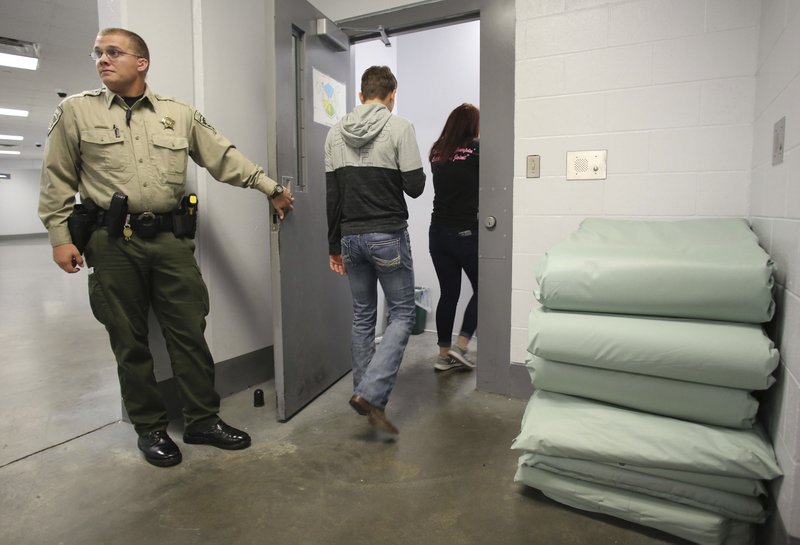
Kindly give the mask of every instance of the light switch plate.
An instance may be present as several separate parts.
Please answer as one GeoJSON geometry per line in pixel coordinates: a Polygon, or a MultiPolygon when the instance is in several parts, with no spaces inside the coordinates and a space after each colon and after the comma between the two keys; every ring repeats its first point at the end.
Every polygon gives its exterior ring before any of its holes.
{"type": "Polygon", "coordinates": [[[783,162],[785,135],[785,124],[786,118],[784,117],[775,123],[773,133],[772,165],[775,166],[780,164],[783,162]]]}
{"type": "Polygon", "coordinates": [[[527,161],[526,178],[540,178],[540,155],[528,155],[527,157],[527,161]]]}
{"type": "Polygon", "coordinates": [[[594,151],[568,151],[566,161],[566,176],[567,180],[593,180],[606,179],[607,167],[607,150],[596,150],[594,151]]]}

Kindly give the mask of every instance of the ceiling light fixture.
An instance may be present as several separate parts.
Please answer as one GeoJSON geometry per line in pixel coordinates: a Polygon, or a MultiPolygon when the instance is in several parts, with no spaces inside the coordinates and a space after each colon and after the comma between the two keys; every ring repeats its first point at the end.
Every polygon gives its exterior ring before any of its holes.
{"type": "Polygon", "coordinates": [[[19,155],[22,153],[19,151],[14,151],[4,150],[0,150],[0,154],[7,155],[19,155]]]}
{"type": "Polygon", "coordinates": [[[34,43],[0,36],[0,66],[5,66],[30,70],[37,70],[39,61],[39,45],[34,43]]]}
{"type": "Polygon", "coordinates": [[[4,108],[0,108],[0,115],[14,116],[19,117],[28,117],[29,113],[27,110],[23,110],[4,108]]]}
{"type": "Polygon", "coordinates": [[[25,140],[23,136],[13,135],[6,135],[0,134],[0,140],[6,140],[21,141],[25,140]]]}

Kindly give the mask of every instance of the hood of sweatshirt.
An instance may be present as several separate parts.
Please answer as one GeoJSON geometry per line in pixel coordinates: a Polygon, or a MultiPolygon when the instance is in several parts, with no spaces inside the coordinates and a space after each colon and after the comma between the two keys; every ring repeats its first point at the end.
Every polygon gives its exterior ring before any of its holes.
{"type": "Polygon", "coordinates": [[[384,105],[380,103],[370,103],[356,106],[356,108],[345,116],[342,121],[341,128],[341,134],[346,144],[354,148],[361,148],[373,140],[381,131],[392,115],[388,108],[384,105]]]}

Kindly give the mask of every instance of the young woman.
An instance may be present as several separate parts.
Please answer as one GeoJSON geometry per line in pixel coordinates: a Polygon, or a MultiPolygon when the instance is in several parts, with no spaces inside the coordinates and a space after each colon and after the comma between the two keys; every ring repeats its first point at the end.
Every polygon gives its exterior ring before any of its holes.
{"type": "Polygon", "coordinates": [[[439,137],[433,145],[429,153],[435,193],[429,236],[429,249],[439,282],[441,293],[436,312],[439,354],[434,367],[438,372],[456,368],[471,369],[476,365],[468,357],[468,344],[477,327],[478,235],[479,150],[479,108],[465,102],[451,112],[439,137]],[[472,286],[473,293],[466,308],[456,345],[452,345],[453,326],[462,283],[462,270],[466,274],[472,286]]]}

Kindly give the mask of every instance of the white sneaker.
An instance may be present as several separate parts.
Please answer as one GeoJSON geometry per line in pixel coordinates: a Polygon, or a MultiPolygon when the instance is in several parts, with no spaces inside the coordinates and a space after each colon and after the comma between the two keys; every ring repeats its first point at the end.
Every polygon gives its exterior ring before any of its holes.
{"type": "Polygon", "coordinates": [[[448,356],[438,356],[434,366],[435,371],[446,371],[452,369],[461,368],[463,367],[461,363],[448,356]]]}
{"type": "Polygon", "coordinates": [[[458,345],[454,345],[448,352],[449,357],[465,367],[472,369],[476,367],[475,363],[468,359],[467,354],[467,349],[462,348],[458,345]]]}

